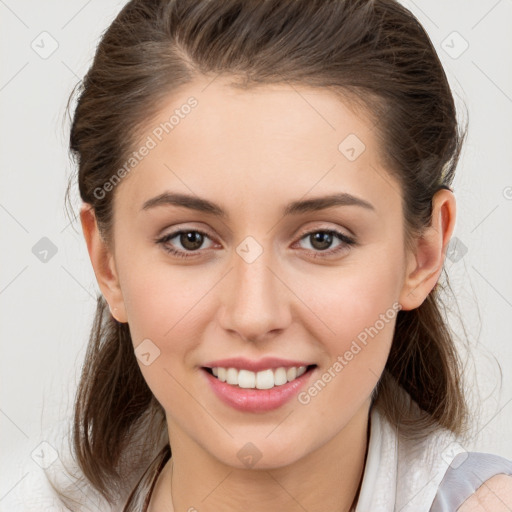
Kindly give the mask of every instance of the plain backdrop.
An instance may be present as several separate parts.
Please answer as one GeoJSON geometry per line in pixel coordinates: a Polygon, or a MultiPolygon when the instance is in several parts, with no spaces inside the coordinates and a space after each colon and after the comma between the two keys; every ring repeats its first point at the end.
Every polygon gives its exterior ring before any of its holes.
{"type": "MultiPolygon", "coordinates": [[[[98,39],[126,1],[114,0],[0,0],[0,173],[0,215],[1,237],[0,266],[0,333],[1,337],[0,446],[3,461],[25,461],[29,458],[45,439],[45,429],[65,420],[70,411],[94,311],[97,286],[79,223],[65,216],[64,193],[69,175],[75,172],[67,150],[69,124],[64,111],[72,87],[83,77],[91,62],[98,39]]],[[[453,330],[461,337],[465,328],[473,356],[467,362],[469,396],[475,400],[475,438],[469,449],[492,452],[512,459],[512,214],[512,30],[512,0],[410,0],[405,3],[426,28],[443,63],[454,92],[462,120],[468,108],[470,128],[454,185],[458,209],[455,233],[445,266],[458,300],[462,322],[451,318],[453,330]]],[[[3,462],[0,477],[0,503],[24,476],[3,462]]],[[[79,204],[76,186],[72,197],[77,212],[79,204]]]]}

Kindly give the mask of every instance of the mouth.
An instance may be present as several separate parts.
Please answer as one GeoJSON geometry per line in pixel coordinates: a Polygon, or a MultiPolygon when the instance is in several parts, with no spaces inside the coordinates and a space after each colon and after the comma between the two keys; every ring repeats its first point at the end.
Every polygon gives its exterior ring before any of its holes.
{"type": "Polygon", "coordinates": [[[253,371],[246,369],[239,369],[231,367],[213,366],[215,367],[202,367],[202,369],[208,373],[214,378],[221,382],[237,388],[245,389],[266,390],[274,388],[279,388],[297,380],[305,374],[312,371],[317,365],[312,363],[311,365],[293,366],[273,368],[269,368],[258,371],[253,371]]]}
{"type": "Polygon", "coordinates": [[[199,367],[208,385],[216,397],[225,404],[243,412],[262,413],[280,408],[292,400],[307,383],[313,379],[318,367],[309,360],[287,359],[269,354],[259,359],[249,358],[238,356],[205,362],[199,367]]]}

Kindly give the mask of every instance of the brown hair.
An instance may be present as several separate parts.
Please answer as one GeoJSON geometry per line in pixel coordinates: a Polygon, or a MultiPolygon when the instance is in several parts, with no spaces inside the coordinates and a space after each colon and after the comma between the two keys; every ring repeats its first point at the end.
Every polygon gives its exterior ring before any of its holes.
{"type": "MultiPolygon", "coordinates": [[[[453,97],[445,73],[430,39],[416,18],[395,0],[132,0],[125,6],[102,36],[90,69],[79,86],[79,95],[72,122],[69,147],[78,164],[78,182],[81,199],[93,207],[104,241],[111,243],[113,193],[95,194],[125,162],[147,122],[157,114],[162,101],[200,75],[223,75],[232,77],[234,86],[249,87],[259,84],[284,83],[328,88],[365,107],[375,123],[374,128],[384,150],[387,167],[401,185],[407,245],[430,223],[433,195],[441,188],[450,188],[466,131],[459,129],[453,97]]],[[[110,314],[101,294],[76,398],[73,431],[73,449],[79,467],[92,486],[111,502],[125,498],[145,468],[168,443],[164,412],[144,381],[135,357],[128,325],[118,323],[110,314]]],[[[440,298],[439,283],[419,308],[398,313],[392,348],[383,373],[372,398],[391,422],[402,427],[412,437],[441,428],[463,435],[469,414],[463,391],[461,364],[440,298]],[[420,417],[413,415],[409,396],[425,414],[420,417]]]]}

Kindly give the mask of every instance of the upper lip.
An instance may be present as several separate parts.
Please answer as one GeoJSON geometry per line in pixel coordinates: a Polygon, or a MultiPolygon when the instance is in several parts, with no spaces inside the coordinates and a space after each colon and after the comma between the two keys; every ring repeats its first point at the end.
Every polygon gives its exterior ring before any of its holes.
{"type": "Polygon", "coordinates": [[[239,370],[243,369],[255,372],[270,369],[274,369],[282,367],[292,367],[309,366],[313,363],[302,361],[290,360],[272,357],[267,357],[257,360],[251,360],[240,357],[236,358],[230,358],[212,361],[202,365],[207,368],[221,367],[226,368],[234,368],[239,370]]]}

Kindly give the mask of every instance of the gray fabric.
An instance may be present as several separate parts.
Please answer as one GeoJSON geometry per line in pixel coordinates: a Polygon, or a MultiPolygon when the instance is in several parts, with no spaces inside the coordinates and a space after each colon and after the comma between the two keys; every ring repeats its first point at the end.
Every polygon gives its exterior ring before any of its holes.
{"type": "Polygon", "coordinates": [[[463,452],[458,454],[454,457],[443,478],[440,484],[435,498],[429,512],[455,512],[462,504],[467,499],[487,480],[498,474],[503,474],[512,475],[512,461],[497,455],[477,452],[463,452]]]}

